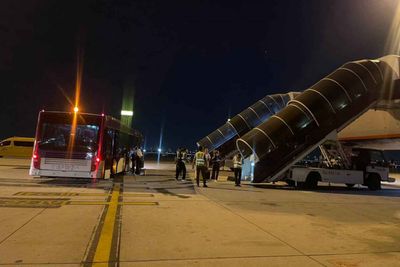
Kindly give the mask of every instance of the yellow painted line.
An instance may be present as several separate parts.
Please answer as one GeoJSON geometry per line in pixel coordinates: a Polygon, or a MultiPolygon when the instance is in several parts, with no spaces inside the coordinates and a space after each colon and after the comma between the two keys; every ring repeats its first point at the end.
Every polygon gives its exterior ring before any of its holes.
{"type": "Polygon", "coordinates": [[[71,205],[108,205],[111,203],[109,202],[90,201],[70,201],[66,204],[71,205]]]}
{"type": "Polygon", "coordinates": [[[154,195],[153,194],[139,193],[124,193],[123,196],[126,197],[154,197],[154,195]]]}
{"type": "Polygon", "coordinates": [[[158,205],[158,202],[122,202],[118,204],[123,205],[142,205],[146,206],[151,205],[158,205]]]}
{"type": "Polygon", "coordinates": [[[105,193],[77,193],[79,197],[80,196],[108,196],[111,194],[105,193]]]}
{"type": "Polygon", "coordinates": [[[112,193],[110,202],[104,222],[96,249],[93,261],[94,262],[92,266],[97,267],[104,266],[108,266],[108,264],[110,257],[112,243],[113,233],[118,204],[118,201],[120,193],[120,185],[115,183],[112,193]]]}
{"type": "MultiPolygon", "coordinates": [[[[106,193],[88,193],[68,192],[18,192],[13,195],[18,196],[110,196],[110,194],[106,193]]],[[[153,194],[143,193],[127,193],[122,195],[129,197],[154,197],[154,195],[153,194]]]]}
{"type": "Polygon", "coordinates": [[[111,194],[103,193],[83,193],[65,192],[18,192],[13,195],[26,196],[108,196],[111,194]]]}
{"type": "Polygon", "coordinates": [[[0,207],[25,207],[29,208],[42,207],[60,207],[66,204],[67,204],[68,201],[64,199],[13,199],[11,198],[7,199],[4,198],[0,199],[0,207]]]}
{"type": "MultiPolygon", "coordinates": [[[[112,202],[106,202],[88,201],[69,201],[65,204],[70,205],[108,205],[112,202]]],[[[116,204],[121,205],[158,205],[158,202],[119,202],[116,204]]]]}

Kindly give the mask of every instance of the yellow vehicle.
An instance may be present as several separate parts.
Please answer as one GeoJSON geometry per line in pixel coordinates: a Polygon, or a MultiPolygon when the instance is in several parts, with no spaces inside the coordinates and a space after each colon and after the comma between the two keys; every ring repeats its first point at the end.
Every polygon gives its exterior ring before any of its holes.
{"type": "Polygon", "coordinates": [[[34,143],[34,138],[24,137],[10,137],[0,142],[0,157],[9,157],[30,158],[32,155],[34,143]]]}

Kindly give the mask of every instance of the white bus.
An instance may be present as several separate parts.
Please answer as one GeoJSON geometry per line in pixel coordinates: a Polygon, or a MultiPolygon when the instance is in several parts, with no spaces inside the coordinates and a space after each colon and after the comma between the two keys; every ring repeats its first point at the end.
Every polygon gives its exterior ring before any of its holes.
{"type": "Polygon", "coordinates": [[[38,119],[35,140],[30,170],[30,175],[35,176],[58,177],[101,178],[109,178],[118,173],[124,172],[128,163],[127,158],[127,153],[131,147],[140,145],[142,138],[140,133],[124,125],[118,120],[110,116],[105,115],[78,113],[44,111],[40,111],[38,119]]]}

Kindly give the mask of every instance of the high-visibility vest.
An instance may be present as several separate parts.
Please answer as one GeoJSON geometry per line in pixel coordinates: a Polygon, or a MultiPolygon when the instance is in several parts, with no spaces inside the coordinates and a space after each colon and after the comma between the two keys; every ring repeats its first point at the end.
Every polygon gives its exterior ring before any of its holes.
{"type": "Polygon", "coordinates": [[[195,155],[195,162],[196,166],[205,166],[205,156],[204,152],[199,151],[199,153],[198,151],[195,155]]]}
{"type": "Polygon", "coordinates": [[[242,166],[242,162],[241,157],[239,161],[238,157],[235,156],[233,159],[233,162],[234,168],[241,168],[242,166]]]}

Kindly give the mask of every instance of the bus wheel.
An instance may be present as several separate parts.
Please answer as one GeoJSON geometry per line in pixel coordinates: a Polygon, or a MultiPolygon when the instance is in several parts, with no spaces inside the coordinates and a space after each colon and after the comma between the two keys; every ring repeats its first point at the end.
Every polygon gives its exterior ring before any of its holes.
{"type": "Polygon", "coordinates": [[[352,184],[346,183],[346,185],[348,188],[352,188],[356,185],[354,184],[352,184]]]}
{"type": "Polygon", "coordinates": [[[319,174],[314,172],[311,172],[307,177],[305,183],[305,187],[308,189],[316,189],[318,186],[318,182],[320,178],[319,174]]]}
{"type": "Polygon", "coordinates": [[[105,164],[102,164],[101,175],[101,179],[105,179],[105,164]]]}
{"type": "Polygon", "coordinates": [[[292,187],[296,185],[296,184],[294,180],[290,180],[288,179],[284,181],[289,185],[287,186],[292,186],[292,187]]]}
{"type": "Polygon", "coordinates": [[[381,188],[381,180],[379,175],[375,174],[371,174],[368,176],[367,185],[370,190],[380,190],[381,188]]]}

